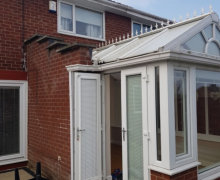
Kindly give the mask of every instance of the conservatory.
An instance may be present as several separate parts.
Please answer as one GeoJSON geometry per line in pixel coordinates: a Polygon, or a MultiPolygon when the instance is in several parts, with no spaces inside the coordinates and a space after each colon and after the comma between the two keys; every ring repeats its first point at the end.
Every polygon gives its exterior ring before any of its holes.
{"type": "Polygon", "coordinates": [[[73,179],[99,179],[103,178],[110,179],[114,169],[120,169],[124,180],[144,180],[153,179],[158,176],[175,177],[188,176],[192,179],[215,179],[220,177],[220,54],[220,23],[218,15],[212,12],[177,23],[169,24],[137,36],[119,39],[93,50],[93,65],[73,65],[68,67],[70,81],[71,130],[71,173],[73,179]]]}

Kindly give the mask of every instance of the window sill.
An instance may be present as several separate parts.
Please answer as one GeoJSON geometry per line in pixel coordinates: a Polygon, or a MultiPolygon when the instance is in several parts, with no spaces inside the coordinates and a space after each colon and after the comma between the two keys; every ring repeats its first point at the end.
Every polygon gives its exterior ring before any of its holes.
{"type": "Polygon", "coordinates": [[[189,164],[173,169],[169,170],[161,167],[155,166],[153,165],[149,166],[149,169],[162,173],[167,175],[172,176],[187,170],[198,166],[199,165],[201,164],[198,162],[194,162],[189,164]]]}
{"type": "Polygon", "coordinates": [[[58,33],[66,35],[78,37],[88,39],[94,40],[101,41],[105,42],[105,39],[101,38],[90,37],[88,36],[76,34],[72,32],[69,31],[59,30],[58,29],[58,33]]]}
{"type": "Polygon", "coordinates": [[[19,158],[4,160],[0,160],[0,166],[12,164],[23,162],[27,161],[29,160],[25,157],[19,157],[19,158]]]}

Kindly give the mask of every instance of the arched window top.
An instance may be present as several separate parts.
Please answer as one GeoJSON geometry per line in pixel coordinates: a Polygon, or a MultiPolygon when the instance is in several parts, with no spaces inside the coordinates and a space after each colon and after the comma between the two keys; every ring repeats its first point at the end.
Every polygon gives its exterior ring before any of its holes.
{"type": "Polygon", "coordinates": [[[211,24],[205,28],[200,32],[194,36],[182,45],[183,48],[191,51],[203,53],[207,53],[207,54],[215,56],[220,56],[220,31],[216,24],[211,24]]]}

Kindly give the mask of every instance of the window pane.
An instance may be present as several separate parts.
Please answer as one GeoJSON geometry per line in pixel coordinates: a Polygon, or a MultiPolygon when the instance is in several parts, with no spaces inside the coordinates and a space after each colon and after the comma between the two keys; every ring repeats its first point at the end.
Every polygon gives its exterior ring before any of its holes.
{"type": "Polygon", "coordinates": [[[198,70],[197,73],[197,123],[198,135],[198,158],[201,163],[199,167],[199,172],[203,172],[207,170],[220,165],[220,155],[219,151],[220,147],[220,123],[219,119],[220,119],[220,72],[212,72],[208,71],[198,70]],[[202,130],[202,135],[201,133],[202,130]]]}
{"type": "Polygon", "coordinates": [[[206,132],[206,119],[205,110],[207,109],[206,104],[207,104],[206,101],[207,101],[206,96],[207,92],[205,86],[205,84],[201,82],[199,83],[197,83],[197,129],[198,133],[200,133],[205,134],[206,132]]]}
{"type": "Polygon", "coordinates": [[[103,38],[103,17],[102,13],[98,13],[98,12],[91,11],[77,7],[76,8],[76,33],[79,34],[92,37],[99,38],[103,38]]]}
{"type": "Polygon", "coordinates": [[[131,180],[143,180],[143,151],[142,120],[142,106],[141,75],[136,75],[132,76],[128,76],[127,79],[127,132],[128,152],[128,179],[131,180]]]}
{"type": "Polygon", "coordinates": [[[183,46],[185,49],[197,52],[199,52],[203,53],[205,49],[205,45],[206,43],[201,33],[198,33],[198,34],[193,37],[193,38],[186,42],[183,46]]]}
{"type": "Polygon", "coordinates": [[[205,35],[208,40],[213,37],[213,25],[210,25],[204,29],[204,33],[205,35]]]}
{"type": "Polygon", "coordinates": [[[143,25],[143,32],[146,33],[144,32],[149,32],[150,30],[150,26],[146,25],[143,25]]]}
{"type": "Polygon", "coordinates": [[[208,54],[216,56],[220,56],[220,50],[217,44],[213,42],[210,42],[208,45],[208,52],[207,50],[208,54]]]}
{"type": "Polygon", "coordinates": [[[174,95],[175,119],[176,125],[175,123],[176,131],[176,153],[177,155],[186,154],[187,152],[187,108],[186,104],[187,100],[186,80],[186,71],[180,70],[175,70],[174,73],[174,95]]]}
{"type": "Polygon", "coordinates": [[[61,28],[62,30],[73,31],[73,18],[72,5],[67,4],[63,3],[60,3],[60,7],[61,5],[60,9],[61,13],[60,11],[61,17],[61,28]]]}
{"type": "Polygon", "coordinates": [[[138,36],[141,32],[141,24],[133,23],[133,36],[136,36],[136,33],[138,33],[138,36]]]}
{"type": "Polygon", "coordinates": [[[19,88],[8,88],[0,87],[0,156],[13,154],[18,153],[19,153],[19,88]]]}
{"type": "Polygon", "coordinates": [[[156,109],[156,126],[157,142],[157,160],[161,161],[161,130],[160,126],[161,128],[160,117],[160,88],[159,71],[159,67],[156,67],[155,70],[155,93],[156,109]]]}
{"type": "Polygon", "coordinates": [[[220,44],[220,32],[218,28],[216,26],[216,32],[215,30],[216,34],[215,32],[216,37],[216,39],[220,44]]]}

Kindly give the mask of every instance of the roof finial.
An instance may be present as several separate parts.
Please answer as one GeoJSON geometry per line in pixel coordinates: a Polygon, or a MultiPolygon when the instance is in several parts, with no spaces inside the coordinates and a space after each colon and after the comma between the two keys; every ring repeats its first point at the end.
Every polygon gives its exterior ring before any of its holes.
{"type": "Polygon", "coordinates": [[[213,12],[213,8],[211,4],[209,7],[210,11],[211,14],[213,12]]]}
{"type": "Polygon", "coordinates": [[[181,19],[184,17],[180,16],[179,18],[180,22],[184,19],[181,19]]]}
{"type": "Polygon", "coordinates": [[[168,26],[170,24],[170,20],[168,18],[167,23],[168,26]]]}
{"type": "Polygon", "coordinates": [[[118,38],[116,36],[115,41],[116,42],[118,42],[118,38]]]}
{"type": "Polygon", "coordinates": [[[98,45],[99,49],[101,46],[100,42],[98,45]]]}
{"type": "Polygon", "coordinates": [[[176,18],[173,18],[173,24],[177,23],[176,22],[176,18]]]}
{"type": "Polygon", "coordinates": [[[112,38],[112,45],[114,42],[114,38],[112,38]]]}
{"type": "Polygon", "coordinates": [[[158,24],[156,22],[155,28],[158,29],[158,24]]]}
{"type": "Polygon", "coordinates": [[[102,42],[102,46],[104,46],[104,42],[102,42]]]}
{"type": "Polygon", "coordinates": [[[106,40],[105,42],[105,46],[106,46],[108,42],[106,40]]]}
{"type": "Polygon", "coordinates": [[[197,12],[198,11],[194,10],[193,15],[195,18],[197,16],[197,12]]]}
{"type": "Polygon", "coordinates": [[[130,36],[129,33],[127,33],[127,40],[130,36]]]}
{"type": "Polygon", "coordinates": [[[123,41],[125,38],[125,34],[123,34],[123,41]]]}
{"type": "Polygon", "coordinates": [[[137,29],[135,33],[137,37],[138,34],[138,30],[137,29]]]}
{"type": "Polygon", "coordinates": [[[162,21],[161,23],[161,27],[164,27],[164,22],[162,21]]]}
{"type": "Polygon", "coordinates": [[[151,23],[150,30],[151,32],[153,29],[153,27],[151,23]]]}
{"type": "Polygon", "coordinates": [[[202,8],[201,10],[201,14],[202,16],[205,12],[204,8],[202,8]]]}
{"type": "Polygon", "coordinates": [[[111,41],[109,39],[108,44],[111,44],[111,41]]]}
{"type": "Polygon", "coordinates": [[[190,18],[190,14],[188,12],[186,15],[186,19],[189,19],[190,18]]]}
{"type": "Polygon", "coordinates": [[[121,41],[121,36],[119,36],[119,41],[121,41]]]}

